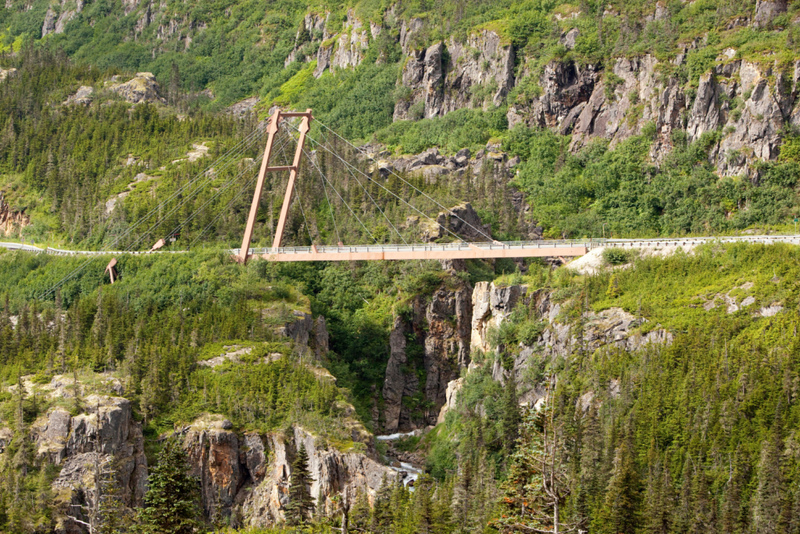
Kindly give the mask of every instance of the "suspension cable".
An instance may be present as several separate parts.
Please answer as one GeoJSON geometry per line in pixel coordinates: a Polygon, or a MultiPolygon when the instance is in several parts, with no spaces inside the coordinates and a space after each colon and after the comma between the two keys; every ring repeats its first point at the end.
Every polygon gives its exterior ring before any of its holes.
{"type": "MultiPolygon", "coordinates": [[[[418,213],[425,218],[429,219],[442,228],[454,236],[458,240],[465,244],[466,242],[462,237],[448,228],[441,224],[432,217],[421,211],[415,206],[378,182],[374,181],[377,185],[418,213]]],[[[312,142],[338,159],[346,166],[352,167],[355,170],[365,176],[367,175],[359,169],[353,166],[338,154],[315,139],[309,136],[308,139],[312,142]]]]}
{"type": "MultiPolygon", "coordinates": [[[[320,181],[322,185],[326,200],[327,201],[337,240],[337,244],[342,242],[335,216],[332,204],[329,197],[326,184],[318,168],[318,174],[320,177],[320,181]]],[[[306,157],[312,164],[316,169],[316,162],[310,157],[306,157]]],[[[313,150],[312,153],[313,156],[313,150]]]]}
{"type": "MultiPolygon", "coordinates": [[[[484,231],[471,224],[459,216],[450,209],[446,207],[406,180],[392,169],[390,169],[390,172],[399,179],[433,202],[443,210],[455,217],[474,230],[485,237],[490,241],[494,241],[494,239],[484,231]]],[[[340,135],[332,129],[317,119],[317,122],[324,128],[331,132],[337,137],[357,151],[360,154],[364,155],[374,162],[376,160],[364,151],[340,135]]]]}
{"type": "MultiPolygon", "coordinates": [[[[240,170],[238,174],[223,184],[217,192],[203,203],[200,207],[196,208],[192,214],[183,221],[178,224],[172,231],[166,234],[165,238],[175,234],[181,230],[199,214],[201,210],[218,198],[222,193],[232,186],[238,179],[251,170],[255,164],[263,159],[263,154],[261,154],[247,167],[240,170]]],[[[281,148],[288,143],[288,139],[284,139],[281,148]]]]}
{"type": "MultiPolygon", "coordinates": [[[[357,177],[356,177],[351,168],[348,167],[348,171],[350,175],[361,187],[364,192],[367,196],[372,202],[387,222],[392,229],[397,233],[403,243],[407,245],[407,242],[403,236],[395,226],[377,202],[372,196],[367,189],[357,177]]],[[[370,177],[365,175],[368,181],[375,183],[370,177]]]]}
{"type": "MultiPolygon", "coordinates": [[[[92,262],[96,260],[102,253],[111,251],[121,240],[131,234],[134,230],[175,198],[195,184],[198,180],[209,172],[219,161],[229,160],[223,168],[227,168],[230,162],[243,153],[257,136],[263,133],[265,129],[265,124],[257,126],[251,133],[237,143],[224,154],[211,163],[191,180],[179,188],[171,195],[149,211],[109,244],[99,250],[97,255],[91,257],[61,279],[45,292],[39,294],[38,299],[44,299],[53,293],[65,283],[79,274],[92,262]]],[[[141,237],[125,249],[128,251],[143,238],[141,237]]]]}

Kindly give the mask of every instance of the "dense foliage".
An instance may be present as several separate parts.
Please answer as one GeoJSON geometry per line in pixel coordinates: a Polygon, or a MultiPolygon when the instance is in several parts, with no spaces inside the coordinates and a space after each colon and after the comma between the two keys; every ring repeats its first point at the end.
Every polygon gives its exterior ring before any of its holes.
{"type": "Polygon", "coordinates": [[[148,479],[148,489],[145,499],[145,506],[138,515],[142,533],[157,534],[165,532],[180,534],[193,533],[198,526],[200,493],[199,488],[199,481],[188,474],[189,468],[185,452],[177,439],[169,439],[159,453],[157,463],[153,466],[148,479]]]}
{"type": "Polygon", "coordinates": [[[720,234],[759,225],[783,226],[787,228],[800,211],[800,204],[796,190],[800,167],[794,151],[797,141],[790,135],[778,161],[761,163],[758,178],[750,180],[742,177],[719,177],[710,161],[709,152],[716,143],[717,132],[708,133],[693,143],[687,143],[683,131],[674,134],[674,149],[660,166],[654,166],[649,155],[655,128],[645,128],[645,133],[622,142],[612,151],[600,140],[573,155],[569,150],[570,138],[545,131],[516,128],[506,142],[507,149],[523,157],[516,183],[532,203],[532,215],[553,237],[610,236],[621,237],[720,234]]]}

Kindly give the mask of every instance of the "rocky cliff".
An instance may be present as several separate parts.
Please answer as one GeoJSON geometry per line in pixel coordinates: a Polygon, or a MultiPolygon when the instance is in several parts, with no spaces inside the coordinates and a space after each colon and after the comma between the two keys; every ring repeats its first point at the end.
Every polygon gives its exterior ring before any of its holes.
{"type": "MultiPolygon", "coordinates": [[[[415,15],[402,6],[391,5],[368,16],[356,8],[332,12],[311,8],[304,13],[282,63],[287,66],[296,61],[317,61],[314,76],[356,67],[368,57],[377,62],[388,61],[385,52],[374,56],[366,53],[374,41],[391,42],[401,55],[393,113],[394,120],[432,118],[465,108],[485,108],[508,104],[507,117],[510,128],[521,123],[573,135],[571,149],[578,150],[597,137],[615,143],[642,132],[646,125],[655,125],[657,140],[653,147],[653,160],[657,165],[672,148],[674,132],[683,132],[691,142],[708,132],[717,132],[711,157],[721,175],[758,175],[757,161],[776,159],[785,129],[800,125],[797,101],[800,60],[768,50],[755,54],[747,40],[756,35],[764,37],[798,22],[796,12],[788,2],[760,0],[733,10],[715,5],[708,8],[718,10],[715,30],[696,30],[677,40],[674,35],[698,7],[690,5],[672,6],[658,1],[635,22],[617,8],[606,8],[591,25],[582,10],[564,5],[552,10],[538,23],[542,41],[535,46],[523,46],[513,37],[514,14],[498,10],[497,15],[505,18],[452,33],[441,21],[415,15]],[[586,53],[594,38],[587,29],[596,23],[601,42],[603,25],[620,26],[635,40],[652,31],[670,36],[669,52],[655,52],[652,40],[633,48],[620,41],[618,52],[586,53]],[[719,33],[735,33],[747,29],[752,35],[730,40],[726,49],[719,46],[719,33]],[[558,44],[557,52],[545,52],[552,60],[543,62],[540,48],[552,37],[558,44]]],[[[205,33],[217,22],[211,13],[188,13],[154,2],[123,0],[121,12],[130,28],[127,38],[151,49],[153,59],[165,51],[185,51],[208,38],[205,33]]],[[[103,15],[87,7],[82,0],[61,0],[51,3],[42,16],[41,36],[68,32],[72,24],[87,23],[93,27],[103,15]]],[[[255,47],[273,44],[274,24],[252,17],[253,31],[262,36],[255,47]]],[[[119,87],[127,99],[138,98],[139,89],[119,87]]],[[[791,37],[785,46],[788,52],[794,47],[791,37]]],[[[281,26],[297,24],[282,19],[281,26]]],[[[226,17],[231,15],[231,8],[222,10],[226,17]]]]}
{"type": "Polygon", "coordinates": [[[470,364],[470,319],[472,315],[471,286],[454,276],[430,295],[417,296],[412,299],[408,313],[396,317],[390,336],[390,354],[383,388],[385,431],[391,432],[435,424],[441,407],[447,401],[447,384],[458,376],[470,364]]]}
{"type": "MultiPolygon", "coordinates": [[[[56,375],[48,384],[37,385],[27,376],[21,381],[27,396],[38,397],[40,403],[51,403],[52,407],[30,424],[24,439],[33,446],[35,461],[55,465],[57,475],[51,484],[58,528],[64,533],[83,532],[82,527],[67,516],[89,521],[87,511],[97,499],[96,481],[112,473],[122,504],[129,508],[141,506],[146,489],[147,467],[141,423],[134,419],[131,402],[122,397],[93,393],[88,394],[88,387],[66,375],[56,375]],[[73,408],[72,413],[63,407],[68,404],[73,408]]],[[[120,382],[108,375],[98,375],[92,380],[102,390],[123,391],[120,382]]],[[[16,439],[22,439],[8,428],[0,428],[0,455],[16,439]]],[[[18,386],[13,386],[10,391],[16,395],[18,386]]]]}
{"type": "Polygon", "coordinates": [[[25,214],[24,210],[20,211],[13,209],[5,200],[3,191],[0,191],[0,231],[6,236],[18,233],[21,229],[30,224],[30,218],[25,214]]]}
{"type": "MultiPolygon", "coordinates": [[[[650,329],[643,333],[638,329],[648,321],[618,308],[610,308],[599,312],[587,311],[580,313],[577,320],[568,318],[564,311],[575,303],[554,301],[552,292],[543,289],[531,292],[526,285],[497,286],[493,283],[481,282],[476,285],[473,295],[473,309],[471,339],[472,350],[486,352],[497,350],[490,340],[492,330],[499,328],[502,323],[509,320],[515,307],[521,306],[533,311],[529,319],[543,322],[542,333],[531,343],[501,348],[504,352],[513,356],[513,363],[510,369],[505,369],[499,360],[493,360],[492,374],[496,380],[505,381],[509,372],[514,373],[520,386],[520,402],[535,403],[544,393],[540,385],[525,379],[525,373],[532,367],[538,367],[557,358],[565,358],[575,353],[591,354],[604,347],[614,346],[630,351],[635,351],[651,343],[665,344],[672,342],[672,333],[660,328],[650,329]]],[[[449,389],[457,391],[459,384],[452,384],[449,389]]],[[[450,396],[454,397],[456,393],[451,391],[450,396]]]]}
{"type": "MultiPolygon", "coordinates": [[[[208,517],[230,518],[232,526],[264,527],[283,521],[283,511],[288,499],[292,462],[301,444],[305,446],[309,459],[309,470],[313,479],[311,493],[319,508],[333,514],[336,509],[333,500],[337,495],[352,498],[360,492],[366,492],[371,499],[384,481],[392,481],[396,475],[394,471],[361,452],[342,452],[326,444],[324,440],[297,426],[285,432],[264,433],[233,431],[231,423],[220,416],[207,416],[184,429],[183,443],[189,457],[193,475],[201,481],[203,509],[208,517]]],[[[359,427],[354,427],[352,435],[357,451],[367,451],[371,446],[371,435],[359,427]]]]}

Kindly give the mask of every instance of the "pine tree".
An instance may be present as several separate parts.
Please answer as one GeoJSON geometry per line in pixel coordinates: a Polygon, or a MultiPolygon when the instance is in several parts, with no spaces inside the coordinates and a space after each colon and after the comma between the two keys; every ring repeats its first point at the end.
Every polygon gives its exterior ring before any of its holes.
{"type": "Polygon", "coordinates": [[[616,452],[611,478],[606,492],[604,505],[600,517],[601,530],[608,534],[631,533],[636,531],[638,523],[639,482],[633,456],[627,443],[624,439],[616,452]]]}
{"type": "Polygon", "coordinates": [[[769,436],[762,444],[757,474],[758,486],[754,496],[753,515],[753,525],[757,534],[770,534],[783,531],[780,519],[786,496],[785,491],[784,477],[782,471],[782,456],[783,443],[781,438],[779,418],[776,418],[769,436]]]}
{"type": "Polygon", "coordinates": [[[146,506],[140,511],[139,518],[143,534],[191,534],[198,525],[199,509],[197,503],[199,499],[199,486],[197,480],[187,475],[189,468],[185,453],[175,437],[166,442],[158,457],[157,463],[153,468],[148,478],[148,490],[144,500],[146,506]]]}
{"type": "Polygon", "coordinates": [[[519,435],[519,428],[521,417],[517,394],[515,374],[512,369],[504,387],[502,421],[501,420],[503,435],[503,445],[508,455],[512,453],[516,445],[516,441],[519,435]]]}
{"type": "Polygon", "coordinates": [[[366,491],[360,491],[357,495],[350,510],[348,523],[350,528],[357,532],[366,532],[370,530],[371,520],[371,511],[366,491]]]}
{"type": "Polygon", "coordinates": [[[295,526],[305,524],[310,517],[314,509],[314,505],[309,487],[312,481],[308,465],[308,456],[304,444],[301,444],[300,448],[292,465],[291,476],[291,483],[289,491],[289,502],[285,509],[286,522],[290,525],[295,526]]]}
{"type": "Polygon", "coordinates": [[[392,521],[392,509],[391,505],[392,487],[385,475],[384,476],[381,485],[375,497],[373,511],[373,516],[372,531],[379,534],[388,532],[392,521]]]}

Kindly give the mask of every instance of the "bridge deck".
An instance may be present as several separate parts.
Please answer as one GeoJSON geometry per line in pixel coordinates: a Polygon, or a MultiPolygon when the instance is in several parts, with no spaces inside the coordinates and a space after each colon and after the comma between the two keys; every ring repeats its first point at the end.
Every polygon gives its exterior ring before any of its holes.
{"type": "MultiPolygon", "coordinates": [[[[755,235],[751,236],[718,236],[677,238],[550,240],[511,242],[498,242],[398,245],[376,245],[261,248],[251,248],[249,258],[259,257],[272,261],[332,261],[377,260],[449,259],[542,257],[573,257],[580,256],[597,247],[634,248],[662,248],[691,247],[709,242],[722,243],[754,243],[766,244],[783,243],[800,245],[800,235],[755,235]]],[[[41,248],[31,245],[9,242],[0,242],[0,248],[55,255],[75,255],[108,256],[156,254],[184,254],[193,252],[188,250],[98,251],[56,249],[51,247],[41,248]]],[[[238,256],[241,249],[226,249],[231,255],[238,256]]]]}
{"type": "Polygon", "coordinates": [[[537,257],[556,256],[571,257],[584,255],[587,251],[587,243],[583,241],[531,241],[529,242],[508,242],[462,243],[403,245],[337,246],[303,247],[283,247],[276,249],[251,249],[252,253],[267,260],[284,262],[297,261],[345,261],[368,260],[433,260],[456,259],[537,257]]]}

